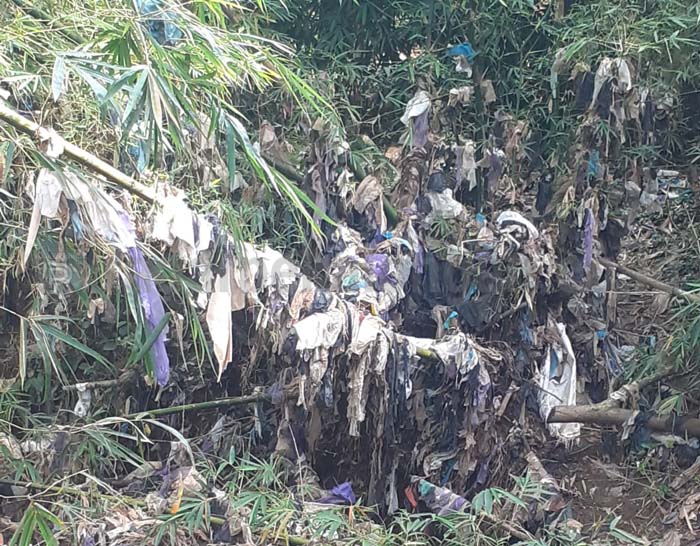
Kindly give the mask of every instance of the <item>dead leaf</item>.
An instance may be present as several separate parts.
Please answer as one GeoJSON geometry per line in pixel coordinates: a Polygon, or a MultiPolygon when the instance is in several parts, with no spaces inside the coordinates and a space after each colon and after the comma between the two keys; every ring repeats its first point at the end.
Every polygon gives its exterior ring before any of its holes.
{"type": "Polygon", "coordinates": [[[497,99],[494,87],[492,81],[489,79],[485,79],[480,82],[480,88],[484,104],[488,105],[496,101],[497,99]]]}

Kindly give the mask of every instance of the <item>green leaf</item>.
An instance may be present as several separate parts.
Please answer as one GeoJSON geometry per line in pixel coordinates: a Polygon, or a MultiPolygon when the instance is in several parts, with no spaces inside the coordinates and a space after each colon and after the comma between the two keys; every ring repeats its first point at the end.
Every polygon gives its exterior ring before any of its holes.
{"type": "Polygon", "coordinates": [[[128,83],[135,74],[140,71],[144,70],[145,67],[141,66],[137,66],[132,68],[124,73],[121,78],[114,82],[108,89],[105,95],[102,99],[105,102],[111,100],[114,95],[122,90],[128,83]]]}
{"type": "Polygon", "coordinates": [[[43,330],[45,334],[49,335],[58,339],[64,343],[85,354],[92,357],[98,362],[111,370],[112,366],[108,360],[102,355],[81,342],[72,336],[50,325],[46,324],[37,323],[38,327],[43,330]]]}
{"type": "Polygon", "coordinates": [[[19,361],[19,367],[20,385],[23,389],[27,371],[27,325],[25,317],[20,317],[19,332],[19,353],[18,357],[19,361]]]}
{"type": "Polygon", "coordinates": [[[10,541],[8,546],[30,546],[32,542],[35,529],[36,529],[36,515],[35,506],[32,502],[27,508],[18,527],[10,541]]]}
{"type": "Polygon", "coordinates": [[[628,543],[638,544],[645,545],[649,542],[623,530],[618,528],[617,525],[621,519],[621,516],[616,516],[610,524],[610,531],[612,535],[619,540],[628,543]]]}
{"type": "Polygon", "coordinates": [[[16,148],[16,144],[12,140],[8,140],[0,143],[0,187],[6,184],[8,179],[16,148]]]}
{"type": "Polygon", "coordinates": [[[235,133],[231,124],[227,122],[226,125],[226,151],[227,165],[229,177],[229,192],[234,187],[236,172],[235,147],[235,133]]]}
{"type": "Polygon", "coordinates": [[[498,490],[499,495],[505,498],[514,504],[523,508],[527,508],[527,504],[525,501],[509,492],[505,490],[499,489],[498,490]]]}
{"type": "Polygon", "coordinates": [[[144,356],[151,348],[164,328],[165,328],[169,321],[171,316],[172,315],[167,311],[149,335],[134,357],[127,362],[127,367],[141,360],[144,356]]]}
{"type": "Polygon", "coordinates": [[[494,499],[492,493],[491,489],[487,489],[482,491],[475,495],[472,501],[472,506],[475,513],[478,514],[483,511],[489,514],[493,513],[492,512],[494,499]]]}
{"type": "Polygon", "coordinates": [[[54,534],[45,521],[42,517],[37,517],[37,525],[39,529],[40,534],[45,542],[47,546],[57,546],[58,544],[55,538],[54,534]]]}
{"type": "Polygon", "coordinates": [[[122,129],[125,135],[128,135],[133,125],[136,121],[141,110],[142,110],[142,106],[137,110],[137,106],[142,105],[145,85],[148,79],[149,70],[144,68],[136,84],[132,90],[129,101],[123,114],[122,129]]]}

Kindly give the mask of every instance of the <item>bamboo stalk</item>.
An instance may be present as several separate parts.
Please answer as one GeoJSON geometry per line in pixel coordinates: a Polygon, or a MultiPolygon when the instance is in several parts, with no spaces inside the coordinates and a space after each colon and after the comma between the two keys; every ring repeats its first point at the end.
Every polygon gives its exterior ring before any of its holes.
{"type": "MultiPolygon", "coordinates": [[[[47,24],[48,26],[52,26],[51,16],[47,13],[40,10],[33,6],[28,5],[24,0],[12,0],[13,3],[20,9],[40,21],[47,24]]],[[[68,29],[60,28],[56,30],[65,36],[76,45],[78,45],[84,42],[83,38],[75,32],[68,29]]]]}
{"type": "Polygon", "coordinates": [[[65,385],[61,388],[65,391],[79,391],[96,389],[107,388],[118,386],[126,382],[128,382],[121,378],[116,379],[102,380],[90,382],[86,382],[75,384],[65,385]]]}
{"type": "Polygon", "coordinates": [[[38,137],[42,140],[51,139],[64,149],[64,155],[102,175],[110,181],[151,203],[156,202],[155,190],[139,182],[89,152],[65,140],[57,134],[24,117],[8,106],[6,102],[0,99],[0,120],[12,126],[19,131],[33,137],[38,137]]]}
{"type": "MultiPolygon", "coordinates": [[[[36,482],[25,482],[14,480],[4,479],[0,479],[0,484],[34,490],[40,493],[47,493],[76,496],[79,497],[88,493],[76,487],[57,485],[49,485],[36,482]]],[[[118,498],[119,501],[137,506],[145,506],[145,501],[124,495],[117,497],[98,492],[91,493],[108,500],[113,500],[118,498]]]]}

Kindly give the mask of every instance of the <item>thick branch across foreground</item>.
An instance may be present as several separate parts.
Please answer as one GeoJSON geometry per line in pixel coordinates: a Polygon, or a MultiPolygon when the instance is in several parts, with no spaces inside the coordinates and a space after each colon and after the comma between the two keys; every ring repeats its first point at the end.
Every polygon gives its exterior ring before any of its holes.
{"type": "MultiPolygon", "coordinates": [[[[595,405],[583,405],[581,406],[559,406],[552,409],[548,419],[549,423],[566,423],[573,422],[589,424],[619,426],[625,424],[637,413],[633,410],[595,405]]],[[[700,438],[700,419],[673,415],[668,417],[651,417],[645,424],[650,430],[658,432],[669,432],[681,435],[686,435],[700,438]]]]}

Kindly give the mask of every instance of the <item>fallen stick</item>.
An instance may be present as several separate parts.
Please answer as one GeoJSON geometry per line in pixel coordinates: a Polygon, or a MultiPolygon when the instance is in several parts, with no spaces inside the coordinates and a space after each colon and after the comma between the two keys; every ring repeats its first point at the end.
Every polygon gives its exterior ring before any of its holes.
{"type": "Polygon", "coordinates": [[[251,404],[267,400],[270,400],[270,396],[263,392],[245,396],[224,398],[208,401],[161,408],[158,408],[127,414],[120,417],[130,419],[151,416],[157,416],[188,411],[192,411],[251,404]]]}
{"type": "Polygon", "coordinates": [[[629,383],[622,386],[615,391],[605,400],[594,405],[601,408],[618,408],[622,407],[635,398],[639,396],[640,391],[651,385],[657,383],[666,378],[677,375],[679,373],[668,370],[656,374],[650,377],[629,383]]]}
{"type": "Polygon", "coordinates": [[[671,489],[677,490],[687,483],[689,481],[695,478],[700,472],[700,457],[698,457],[694,463],[688,468],[683,471],[680,475],[675,478],[671,484],[671,489]]]}
{"type": "Polygon", "coordinates": [[[65,391],[82,391],[90,389],[108,388],[118,386],[125,385],[134,381],[137,377],[137,373],[135,368],[130,368],[122,373],[118,378],[105,380],[100,380],[75,384],[65,385],[61,388],[65,391]]]}
{"type": "Polygon", "coordinates": [[[526,462],[527,460],[529,470],[533,473],[537,480],[544,486],[551,491],[559,492],[559,487],[557,482],[545,468],[540,460],[534,452],[531,451],[526,454],[526,462]]]}
{"type": "MultiPolygon", "coordinates": [[[[622,425],[628,421],[636,412],[632,410],[594,405],[583,405],[579,406],[557,406],[552,409],[547,420],[548,423],[578,423],[617,426],[622,425]]],[[[654,416],[647,421],[646,426],[650,429],[657,432],[669,432],[680,435],[686,435],[700,438],[700,419],[696,418],[677,416],[662,417],[654,416]]]]}
{"type": "Polygon", "coordinates": [[[530,474],[551,494],[546,500],[544,504],[544,510],[548,512],[560,512],[567,504],[562,494],[559,486],[557,482],[545,468],[541,461],[533,451],[529,451],[525,456],[530,474]]]}
{"type": "Polygon", "coordinates": [[[528,303],[524,302],[513,308],[492,317],[488,324],[486,325],[485,330],[487,331],[497,325],[501,322],[509,318],[517,313],[522,310],[528,308],[528,303]]]}
{"type": "Polygon", "coordinates": [[[478,515],[493,525],[502,528],[507,533],[521,541],[532,543],[535,541],[535,537],[526,531],[514,526],[513,524],[507,521],[500,519],[493,515],[483,511],[478,515]]]}
{"type": "Polygon", "coordinates": [[[65,385],[61,388],[65,391],[80,391],[119,386],[127,382],[121,378],[116,378],[118,379],[101,380],[89,382],[85,382],[76,384],[65,385]]]}
{"type": "Polygon", "coordinates": [[[644,274],[626,267],[606,258],[600,257],[598,262],[607,267],[613,268],[635,280],[650,287],[687,300],[693,303],[700,303],[700,294],[685,291],[657,280],[644,274]]]}

